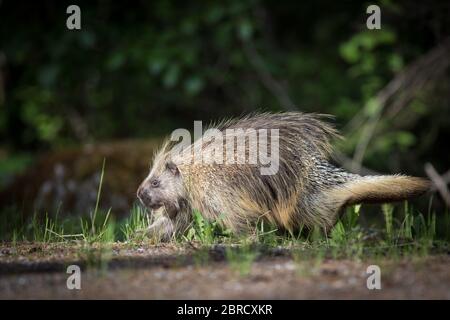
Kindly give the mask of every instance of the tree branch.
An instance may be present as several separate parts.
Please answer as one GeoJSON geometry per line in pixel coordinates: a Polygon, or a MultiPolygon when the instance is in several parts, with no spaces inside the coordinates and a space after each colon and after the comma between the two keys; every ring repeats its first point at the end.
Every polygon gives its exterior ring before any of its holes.
{"type": "MultiPolygon", "coordinates": [[[[425,166],[425,171],[433,183],[435,188],[441,195],[444,201],[449,208],[450,206],[450,192],[447,186],[447,182],[445,181],[444,177],[439,175],[431,163],[426,163],[425,166]]],[[[447,178],[449,178],[450,176],[450,172],[449,170],[446,174],[447,178]]]]}

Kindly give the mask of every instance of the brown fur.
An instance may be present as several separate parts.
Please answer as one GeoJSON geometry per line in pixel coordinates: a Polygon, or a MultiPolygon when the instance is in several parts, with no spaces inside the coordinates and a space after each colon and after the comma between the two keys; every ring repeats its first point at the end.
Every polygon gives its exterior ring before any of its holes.
{"type": "Polygon", "coordinates": [[[428,180],[420,178],[397,175],[390,176],[374,176],[364,177],[347,183],[343,186],[334,190],[330,190],[329,195],[337,201],[342,202],[342,205],[349,205],[361,203],[373,203],[398,201],[421,195],[425,191],[429,188],[430,184],[428,180]]]}
{"type": "MultiPolygon", "coordinates": [[[[173,156],[170,152],[172,144],[167,142],[155,158],[151,172],[141,185],[138,193],[143,197],[147,194],[152,201],[143,201],[146,205],[155,207],[160,206],[171,219],[174,225],[174,232],[184,230],[189,223],[192,211],[197,210],[208,220],[221,220],[226,227],[236,232],[241,232],[253,227],[259,220],[263,219],[275,224],[282,229],[293,231],[304,225],[308,227],[320,226],[328,231],[335,223],[338,215],[345,206],[363,202],[376,202],[397,201],[420,195],[428,189],[430,183],[423,179],[398,175],[390,176],[372,176],[364,177],[346,172],[328,163],[331,150],[330,140],[338,136],[334,128],[321,120],[326,116],[320,115],[291,112],[274,114],[268,113],[253,115],[220,123],[215,127],[225,133],[228,128],[279,129],[279,147],[280,161],[278,174],[261,176],[259,164],[197,164],[187,161],[193,154],[192,149],[200,150],[205,157],[209,157],[204,143],[201,150],[198,140],[189,147],[191,152],[180,156],[173,156]],[[162,183],[156,188],[150,187],[151,182],[156,179],[162,183]]],[[[247,155],[252,152],[246,148],[247,155]]]]}

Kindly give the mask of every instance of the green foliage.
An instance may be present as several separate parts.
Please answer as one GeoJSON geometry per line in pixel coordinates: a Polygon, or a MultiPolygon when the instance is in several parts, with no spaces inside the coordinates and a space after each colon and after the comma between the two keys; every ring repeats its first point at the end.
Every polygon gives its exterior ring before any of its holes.
{"type": "MultiPolygon", "coordinates": [[[[193,119],[208,119],[241,114],[255,109],[282,110],[279,99],[268,87],[263,74],[268,74],[280,83],[299,110],[334,114],[339,127],[360,115],[363,120],[373,119],[382,114],[380,102],[374,97],[395,75],[436,45],[445,33],[446,18],[438,1],[425,2],[421,8],[427,15],[420,15],[408,1],[380,1],[383,7],[382,30],[370,31],[365,28],[366,4],[354,5],[328,0],[321,0],[310,3],[282,3],[261,0],[208,2],[184,4],[159,0],[139,3],[132,11],[115,1],[82,3],[83,29],[70,33],[65,27],[65,3],[50,1],[23,4],[11,1],[1,2],[0,15],[0,88],[0,185],[6,185],[31,162],[33,152],[70,144],[117,138],[159,136],[181,126],[191,128],[193,119]],[[33,12],[24,25],[22,17],[27,12],[33,12]]],[[[359,224],[359,207],[351,208],[328,235],[319,228],[291,234],[259,221],[252,235],[238,239],[222,228],[220,221],[205,221],[199,212],[193,212],[193,224],[180,241],[195,241],[208,245],[218,242],[256,243],[265,246],[299,246],[318,255],[346,256],[435,249],[450,242],[450,218],[448,210],[442,216],[431,211],[425,216],[405,207],[403,220],[399,221],[394,206],[382,206],[384,226],[378,225],[374,236],[359,224]]],[[[379,119],[376,135],[364,157],[367,166],[379,171],[401,171],[422,174],[420,163],[429,161],[445,167],[450,161],[450,155],[444,145],[450,135],[448,99],[438,99],[448,96],[449,78],[445,77],[432,88],[424,88],[408,106],[403,115],[389,120],[379,119]]],[[[104,170],[103,166],[95,209],[88,217],[59,219],[37,212],[28,220],[18,208],[0,208],[0,239],[11,241],[29,240],[46,242],[79,240],[90,244],[123,240],[130,242],[142,240],[138,231],[145,230],[151,222],[143,209],[134,207],[129,218],[116,222],[112,211],[100,212],[99,205],[104,170]]],[[[341,149],[352,154],[366,126],[357,124],[345,133],[347,139],[341,149]]],[[[243,249],[244,270],[252,260],[243,249]]],[[[241,260],[240,253],[229,253],[230,261],[241,260]]]]}
{"type": "MultiPolygon", "coordinates": [[[[445,26],[439,3],[435,1],[427,2],[422,9],[431,15],[424,20],[407,1],[396,2],[380,1],[383,11],[382,30],[366,30],[366,4],[342,4],[329,0],[281,4],[263,0],[231,1],[181,4],[163,1],[142,2],[132,9],[125,10],[121,2],[105,1],[99,6],[94,3],[82,3],[83,29],[72,33],[64,25],[66,2],[22,4],[8,1],[2,4],[0,22],[8,27],[0,29],[2,53],[6,58],[3,75],[9,90],[0,90],[0,144],[19,150],[42,149],[80,142],[125,137],[159,136],[181,126],[190,128],[194,119],[208,120],[255,110],[283,110],[283,106],[264,81],[261,72],[266,72],[283,85],[291,99],[303,111],[312,111],[336,115],[339,124],[344,124],[363,108],[367,117],[378,110],[373,97],[398,72],[432,47],[434,38],[445,38],[435,28],[419,26],[445,26]],[[25,12],[35,12],[23,26],[17,18],[25,12]],[[248,52],[248,46],[254,48],[259,58],[248,52]],[[257,70],[258,58],[263,70],[257,70]],[[326,12],[316,8],[329,8],[326,12]]],[[[382,122],[383,133],[367,153],[366,159],[375,169],[384,170],[394,167],[392,163],[380,164],[376,159],[396,152],[398,161],[406,159],[420,140],[423,147],[421,154],[434,147],[433,140],[421,139],[430,132],[423,132],[418,121],[424,117],[437,120],[432,122],[441,134],[447,124],[443,113],[445,101],[423,96],[412,101],[406,122],[395,126],[382,122]]],[[[352,153],[361,133],[360,129],[352,131],[343,149],[352,153]]],[[[446,163],[446,157],[435,156],[438,162],[446,163]]],[[[442,91],[449,87],[442,83],[442,91]]]]}
{"type": "Polygon", "coordinates": [[[126,241],[142,240],[144,236],[143,233],[148,227],[150,224],[150,219],[145,209],[140,206],[135,204],[131,210],[130,216],[126,219],[122,224],[121,230],[125,240],[126,241]]]}
{"type": "Polygon", "coordinates": [[[115,223],[114,219],[110,218],[111,208],[105,214],[101,215],[99,211],[99,206],[101,193],[102,189],[105,166],[106,160],[104,159],[103,161],[99,184],[96,198],[96,202],[94,210],[90,215],[90,220],[88,221],[80,219],[81,225],[81,229],[84,240],[90,243],[97,242],[113,242],[115,239],[115,223]]]}
{"type": "Polygon", "coordinates": [[[16,175],[24,171],[32,162],[32,158],[29,154],[20,153],[4,158],[0,157],[0,189],[5,186],[9,184],[14,177],[16,175]]]}
{"type": "Polygon", "coordinates": [[[255,231],[255,238],[257,242],[267,245],[273,246],[278,244],[279,238],[278,236],[277,238],[277,233],[278,229],[275,226],[268,223],[265,220],[261,219],[257,224],[255,231]]]}
{"type": "Polygon", "coordinates": [[[244,242],[236,247],[231,246],[226,248],[226,258],[232,270],[242,276],[248,275],[250,273],[252,265],[257,256],[257,251],[248,243],[244,242]]]}
{"type": "Polygon", "coordinates": [[[220,220],[211,222],[203,218],[200,212],[196,211],[193,211],[192,216],[192,226],[188,229],[187,234],[183,236],[183,239],[189,241],[198,241],[203,244],[211,244],[215,242],[219,238],[230,234],[230,230],[224,230],[220,220]]]}
{"type": "MultiPolygon", "coordinates": [[[[314,269],[314,263],[320,263],[324,258],[342,259],[375,259],[383,257],[395,259],[402,256],[419,257],[437,253],[446,253],[449,249],[449,214],[439,215],[430,212],[426,215],[416,212],[405,203],[404,210],[398,210],[392,206],[384,206],[382,210],[386,219],[384,226],[379,224],[364,228],[359,221],[359,215],[364,213],[359,206],[349,208],[331,231],[327,234],[321,229],[304,230],[298,234],[279,232],[271,226],[258,226],[253,233],[242,235],[235,235],[228,231],[224,232],[219,222],[208,222],[198,213],[191,229],[183,236],[172,240],[174,245],[182,246],[193,241],[200,244],[193,257],[196,264],[203,265],[210,261],[210,248],[218,244],[224,247],[224,255],[232,270],[243,276],[250,273],[252,265],[259,254],[266,252],[289,253],[300,266],[309,261],[306,266],[314,269]]],[[[0,240],[10,241],[13,245],[26,240],[45,243],[61,242],[66,243],[75,241],[82,244],[83,248],[80,252],[80,258],[86,260],[90,266],[104,268],[111,256],[111,246],[117,241],[123,241],[132,246],[141,245],[145,238],[141,232],[150,222],[145,210],[135,207],[129,217],[118,223],[106,214],[99,212],[95,224],[95,233],[92,232],[92,217],[81,218],[81,223],[77,220],[50,218],[46,215],[41,218],[36,213],[26,224],[16,220],[14,228],[11,224],[13,219],[6,220],[6,225],[1,225],[0,240]]],[[[18,213],[12,210],[2,214],[12,218],[18,213]]],[[[300,274],[308,273],[308,270],[301,269],[300,274]]]]}
{"type": "Polygon", "coordinates": [[[333,256],[337,257],[343,254],[346,256],[361,257],[363,253],[364,244],[363,239],[364,234],[358,222],[361,205],[357,205],[347,209],[346,214],[339,220],[331,231],[328,243],[331,248],[333,256]]]}
{"type": "Polygon", "coordinates": [[[108,212],[102,215],[100,214],[95,215],[96,219],[92,219],[86,220],[80,218],[81,230],[81,234],[84,240],[89,243],[102,242],[113,242],[115,239],[115,221],[110,216],[110,209],[108,212]]]}
{"type": "MultiPolygon", "coordinates": [[[[351,256],[359,258],[366,254],[383,254],[386,247],[391,254],[396,255],[400,253],[427,254],[431,249],[448,247],[450,221],[448,211],[441,218],[444,229],[439,231],[436,214],[429,211],[426,219],[422,213],[414,214],[412,208],[405,201],[403,222],[398,222],[395,218],[395,207],[387,203],[381,206],[385,221],[384,230],[378,230],[385,236],[372,244],[365,229],[359,223],[361,205],[347,208],[347,212],[338,220],[334,228],[326,234],[319,226],[307,231],[302,228],[295,233],[289,232],[281,232],[261,218],[256,225],[253,232],[246,235],[233,235],[231,231],[225,228],[221,219],[210,221],[204,218],[200,212],[193,210],[191,226],[183,236],[172,239],[181,242],[199,242],[204,248],[220,242],[230,246],[225,253],[232,266],[242,274],[248,273],[255,256],[255,245],[266,247],[295,247],[301,245],[317,253],[322,257],[329,252],[334,258],[351,256]]],[[[59,210],[53,219],[46,214],[41,218],[36,211],[28,223],[24,221],[14,208],[6,208],[1,212],[0,239],[14,242],[28,240],[45,243],[81,240],[86,244],[88,249],[97,243],[110,244],[118,240],[124,240],[130,243],[141,242],[145,237],[145,231],[152,222],[145,209],[135,205],[132,210],[129,217],[117,224],[110,210],[102,212],[98,209],[101,196],[103,178],[105,173],[105,160],[102,165],[95,209],[87,218],[80,217],[78,225],[76,220],[69,218],[59,221],[59,210]]],[[[197,257],[200,262],[208,259],[209,253],[201,251],[197,257]]]]}
{"type": "Polygon", "coordinates": [[[393,211],[394,209],[392,205],[388,204],[383,204],[382,206],[382,210],[384,215],[385,221],[385,229],[388,240],[393,238],[393,211]]]}
{"type": "Polygon", "coordinates": [[[57,240],[57,235],[58,235],[57,231],[61,232],[63,231],[61,227],[56,231],[56,221],[49,220],[48,214],[45,214],[43,223],[40,222],[36,214],[34,214],[31,223],[31,227],[33,234],[33,241],[46,243],[48,242],[57,240]]]}

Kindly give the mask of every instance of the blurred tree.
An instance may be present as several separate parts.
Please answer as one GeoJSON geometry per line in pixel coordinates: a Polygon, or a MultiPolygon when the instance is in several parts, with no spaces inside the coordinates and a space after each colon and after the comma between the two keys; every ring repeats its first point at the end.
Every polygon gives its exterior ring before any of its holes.
{"type": "MultiPolygon", "coordinates": [[[[193,119],[207,120],[227,116],[234,116],[253,110],[275,110],[292,109],[335,114],[339,124],[347,123],[357,114],[369,115],[377,110],[371,99],[408,65],[443,41],[449,34],[449,3],[435,0],[419,3],[405,1],[375,1],[382,9],[382,30],[367,30],[365,26],[367,3],[341,2],[321,0],[307,2],[249,1],[194,2],[140,1],[132,5],[124,1],[78,1],[82,14],[82,31],[69,31],[65,26],[67,1],[21,2],[6,0],[0,2],[0,138],[2,145],[16,152],[47,149],[65,145],[117,138],[159,136],[179,127],[191,128],[193,119]]],[[[384,120],[384,110],[376,138],[362,159],[375,169],[385,171],[403,167],[410,171],[422,171],[416,162],[435,160],[438,168],[449,160],[449,153],[434,147],[437,142],[443,143],[449,136],[448,70],[438,82],[423,89],[399,115],[384,120]]],[[[347,153],[353,153],[358,143],[361,128],[355,126],[343,150],[347,153]]]]}

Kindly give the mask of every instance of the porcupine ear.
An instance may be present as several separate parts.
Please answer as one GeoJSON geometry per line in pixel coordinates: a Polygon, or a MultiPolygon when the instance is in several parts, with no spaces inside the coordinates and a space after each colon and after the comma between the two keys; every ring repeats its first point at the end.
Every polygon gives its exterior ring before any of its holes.
{"type": "Polygon", "coordinates": [[[179,174],[179,170],[175,163],[171,161],[168,161],[166,164],[166,169],[170,170],[175,176],[178,176],[179,174]]]}

